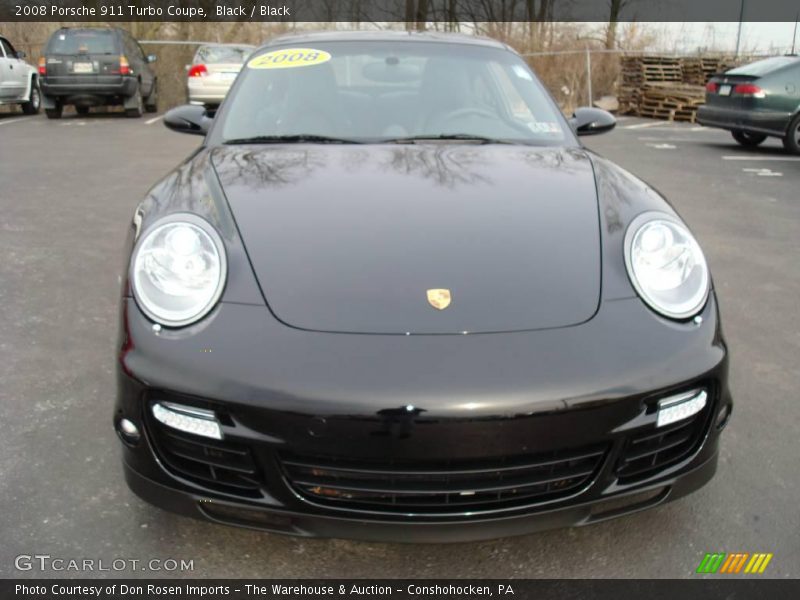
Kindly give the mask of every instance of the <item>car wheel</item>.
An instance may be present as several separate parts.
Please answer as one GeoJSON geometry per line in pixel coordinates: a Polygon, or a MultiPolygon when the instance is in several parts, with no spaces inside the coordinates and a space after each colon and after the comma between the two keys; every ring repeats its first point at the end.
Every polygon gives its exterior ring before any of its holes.
{"type": "Polygon", "coordinates": [[[28,101],[22,104],[22,109],[25,115],[34,115],[39,113],[41,105],[41,93],[39,87],[38,82],[34,80],[31,85],[32,85],[28,101]]]}
{"type": "Polygon", "coordinates": [[[797,114],[792,120],[783,139],[784,148],[788,151],[795,154],[800,154],[800,114],[797,114]]]}
{"type": "Polygon", "coordinates": [[[135,103],[135,106],[131,108],[126,108],[125,113],[127,117],[132,118],[137,118],[141,117],[144,111],[144,102],[142,97],[140,88],[138,86],[134,94],[131,98],[131,103],[135,103]]]}
{"type": "Polygon", "coordinates": [[[75,108],[77,113],[82,116],[85,115],[89,114],[90,110],[90,107],[84,106],[76,106],[75,108]]]}
{"type": "Polygon", "coordinates": [[[754,147],[759,145],[765,140],[767,136],[762,134],[751,133],[739,130],[736,130],[731,132],[734,139],[743,146],[748,147],[754,147]]]}
{"type": "Polygon", "coordinates": [[[154,80],[153,84],[153,88],[150,94],[147,98],[145,102],[145,110],[149,113],[154,113],[158,111],[158,93],[157,80],[154,80]]]}
{"type": "Polygon", "coordinates": [[[61,119],[63,111],[63,106],[61,103],[57,103],[54,108],[50,109],[45,109],[46,115],[48,119],[61,119]]]}

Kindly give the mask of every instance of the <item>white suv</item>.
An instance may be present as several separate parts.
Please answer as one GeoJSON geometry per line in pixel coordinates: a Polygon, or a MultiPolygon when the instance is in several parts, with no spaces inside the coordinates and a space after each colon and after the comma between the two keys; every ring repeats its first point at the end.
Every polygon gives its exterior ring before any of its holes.
{"type": "Polygon", "coordinates": [[[41,93],[39,87],[37,70],[23,60],[25,53],[16,51],[7,39],[0,35],[0,105],[13,104],[20,104],[24,113],[31,115],[38,113],[41,105],[41,93]]]}

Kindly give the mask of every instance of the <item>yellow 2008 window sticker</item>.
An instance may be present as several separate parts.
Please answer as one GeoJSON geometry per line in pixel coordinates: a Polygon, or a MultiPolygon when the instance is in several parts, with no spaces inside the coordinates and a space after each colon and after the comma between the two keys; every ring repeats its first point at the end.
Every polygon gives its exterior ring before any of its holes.
{"type": "Polygon", "coordinates": [[[331,59],[331,55],[326,51],[308,48],[289,48],[274,51],[260,55],[250,60],[247,64],[248,68],[255,69],[278,69],[311,66],[327,62],[331,59]]]}

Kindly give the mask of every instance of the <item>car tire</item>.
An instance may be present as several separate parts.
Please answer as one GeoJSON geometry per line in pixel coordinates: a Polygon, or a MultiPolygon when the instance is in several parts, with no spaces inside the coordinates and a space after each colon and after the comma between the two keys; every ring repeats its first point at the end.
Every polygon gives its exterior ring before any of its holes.
{"type": "Polygon", "coordinates": [[[61,119],[63,111],[63,106],[61,103],[57,103],[54,108],[50,109],[45,109],[46,115],[48,119],[61,119]]]}
{"type": "Polygon", "coordinates": [[[145,101],[144,105],[146,112],[150,113],[154,113],[158,111],[158,84],[157,80],[154,80],[153,85],[151,92],[145,101]]]}
{"type": "Polygon", "coordinates": [[[762,143],[767,137],[767,135],[747,132],[740,130],[735,130],[731,132],[733,138],[741,145],[747,147],[755,147],[762,143]]]}
{"type": "Polygon", "coordinates": [[[84,116],[90,113],[90,107],[86,106],[76,106],[75,109],[78,115],[84,116]]]}
{"type": "Polygon", "coordinates": [[[39,88],[38,81],[34,79],[31,84],[31,89],[28,101],[22,104],[23,113],[27,115],[34,115],[39,113],[41,106],[41,92],[39,88]]]}
{"type": "Polygon", "coordinates": [[[140,88],[137,86],[136,90],[131,98],[132,98],[136,105],[134,108],[126,108],[125,113],[128,118],[139,118],[143,115],[144,111],[144,102],[142,97],[140,88]]]}
{"type": "Polygon", "coordinates": [[[797,114],[791,121],[783,138],[783,145],[786,150],[794,154],[800,154],[800,114],[797,114]]]}

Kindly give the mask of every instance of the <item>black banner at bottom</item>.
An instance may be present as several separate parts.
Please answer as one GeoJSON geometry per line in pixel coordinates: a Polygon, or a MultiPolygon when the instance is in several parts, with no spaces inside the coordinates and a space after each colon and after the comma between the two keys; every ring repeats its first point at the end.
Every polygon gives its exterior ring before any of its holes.
{"type": "Polygon", "coordinates": [[[121,600],[184,598],[208,600],[229,600],[326,598],[348,600],[365,597],[411,599],[531,598],[539,600],[621,600],[631,598],[651,600],[669,600],[765,599],[800,598],[800,580],[698,578],[694,580],[528,580],[520,579],[498,580],[390,580],[305,579],[301,580],[180,580],[160,579],[138,580],[89,579],[55,580],[0,580],[0,595],[1,599],[54,600],[76,599],[121,600]]]}

